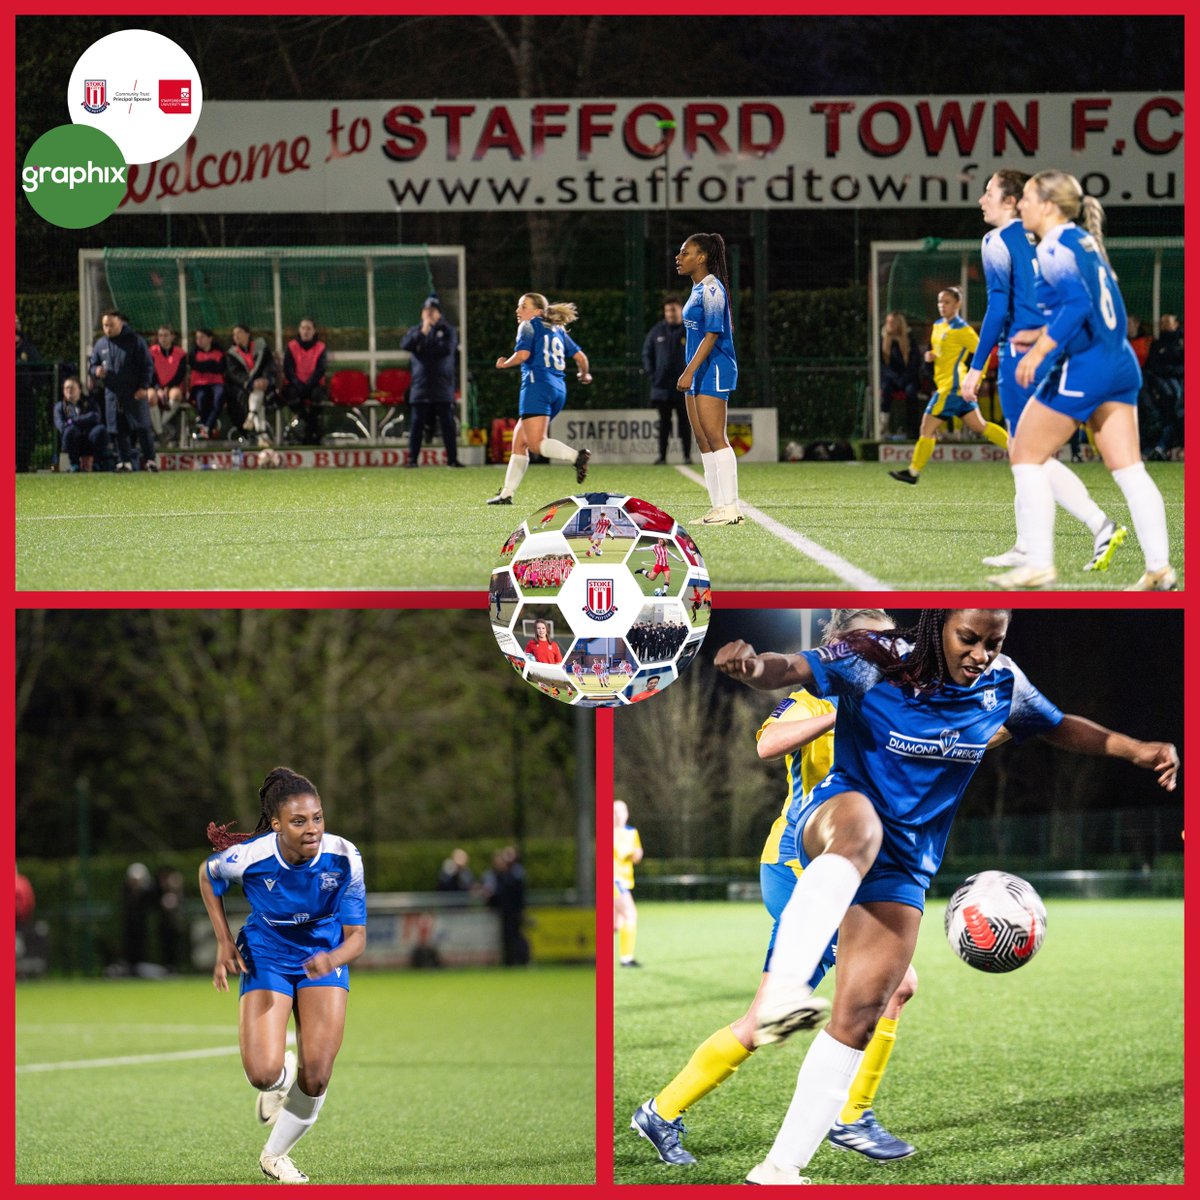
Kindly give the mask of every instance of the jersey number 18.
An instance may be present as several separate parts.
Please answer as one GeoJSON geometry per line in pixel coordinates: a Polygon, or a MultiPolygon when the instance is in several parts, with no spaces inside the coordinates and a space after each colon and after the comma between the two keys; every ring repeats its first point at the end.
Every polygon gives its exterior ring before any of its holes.
{"type": "Polygon", "coordinates": [[[565,347],[561,337],[546,333],[543,337],[543,350],[544,364],[547,369],[551,367],[560,372],[565,371],[565,347]]]}

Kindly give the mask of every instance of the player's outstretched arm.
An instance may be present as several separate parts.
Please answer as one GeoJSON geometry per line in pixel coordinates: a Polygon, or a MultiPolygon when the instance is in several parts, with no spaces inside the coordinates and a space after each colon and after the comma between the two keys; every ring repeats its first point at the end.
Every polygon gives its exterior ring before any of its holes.
{"type": "Polygon", "coordinates": [[[807,661],[802,656],[773,653],[757,654],[752,645],[743,641],[735,641],[722,646],[714,660],[714,666],[720,671],[757,690],[776,690],[784,687],[807,686],[813,682],[813,674],[807,661]]]}
{"type": "Polygon", "coordinates": [[[836,721],[836,711],[796,720],[777,720],[764,729],[757,743],[758,756],[764,761],[781,758],[789,754],[794,754],[813,741],[832,730],[836,721]]]}
{"type": "Polygon", "coordinates": [[[1156,772],[1160,786],[1169,791],[1175,790],[1180,762],[1176,748],[1172,743],[1144,741],[1116,732],[1080,716],[1067,714],[1056,729],[1042,736],[1050,743],[1060,748],[1091,755],[1122,758],[1136,766],[1156,772]]]}

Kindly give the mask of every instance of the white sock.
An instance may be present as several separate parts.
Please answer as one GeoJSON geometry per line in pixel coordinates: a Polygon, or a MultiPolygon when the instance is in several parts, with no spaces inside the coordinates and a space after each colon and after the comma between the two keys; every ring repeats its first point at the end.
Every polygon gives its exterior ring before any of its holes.
{"type": "Polygon", "coordinates": [[[710,503],[715,507],[719,505],[716,468],[715,452],[701,452],[701,459],[706,487],[710,498],[710,503]]]}
{"type": "Polygon", "coordinates": [[[296,1081],[289,1092],[283,1106],[279,1112],[275,1124],[264,1148],[265,1153],[275,1156],[287,1155],[315,1122],[328,1093],[315,1097],[306,1096],[296,1081]]]}
{"type": "Polygon", "coordinates": [[[574,463],[578,454],[577,450],[556,439],[543,438],[538,452],[544,456],[555,462],[574,463]]]}
{"type": "Polygon", "coordinates": [[[800,1069],[793,1098],[767,1158],[780,1170],[799,1169],[806,1166],[822,1143],[844,1106],[864,1052],[838,1042],[822,1029],[814,1039],[800,1069]]]}
{"type": "Polygon", "coordinates": [[[1057,458],[1049,458],[1044,467],[1051,487],[1055,502],[1076,518],[1085,524],[1093,535],[1098,534],[1108,518],[1091,497],[1084,483],[1067,465],[1057,458]]]}
{"type": "Polygon", "coordinates": [[[1026,547],[1028,566],[1035,568],[1047,568],[1053,566],[1053,541],[1055,514],[1054,495],[1043,464],[1015,464],[1012,468],[1016,489],[1016,502],[1018,541],[1026,547]]]}
{"type": "Polygon", "coordinates": [[[1017,552],[1024,554],[1026,549],[1021,537],[1019,527],[1018,504],[1016,497],[1014,493],[1014,522],[1017,526],[1017,533],[1014,548],[1017,552]]]}
{"type": "Polygon", "coordinates": [[[848,909],[861,882],[859,871],[846,857],[826,852],[817,857],[803,871],[781,915],[763,1000],[765,1004],[781,988],[790,990],[796,986],[806,986],[848,909]]]}
{"type": "Polygon", "coordinates": [[[529,465],[529,456],[512,454],[508,463],[504,482],[500,495],[505,496],[511,496],[519,485],[529,465]]]}
{"type": "Polygon", "coordinates": [[[738,500],[737,461],[736,453],[730,445],[714,452],[714,461],[717,484],[718,503],[726,506],[736,505],[738,500]]]}
{"type": "Polygon", "coordinates": [[[1157,571],[1169,565],[1169,542],[1164,505],[1161,494],[1146,470],[1144,463],[1139,462],[1112,472],[1112,477],[1121,489],[1127,502],[1138,539],[1142,547],[1147,571],[1157,571]]]}
{"type": "Polygon", "coordinates": [[[157,436],[162,433],[163,422],[161,409],[156,405],[151,405],[149,407],[152,429],[157,436]]]}

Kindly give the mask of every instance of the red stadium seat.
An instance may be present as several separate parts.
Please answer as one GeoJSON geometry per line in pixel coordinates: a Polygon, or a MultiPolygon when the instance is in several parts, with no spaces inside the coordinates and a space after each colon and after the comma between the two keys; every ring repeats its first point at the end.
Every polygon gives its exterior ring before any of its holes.
{"type": "Polygon", "coordinates": [[[380,438],[401,436],[404,419],[404,411],[402,407],[412,379],[411,371],[404,368],[387,368],[380,371],[376,378],[376,389],[374,395],[379,402],[392,408],[379,431],[380,438]]]}
{"type": "Polygon", "coordinates": [[[329,388],[332,401],[336,406],[355,407],[365,402],[370,397],[370,382],[366,372],[354,369],[345,369],[338,372],[332,376],[329,388]]]}
{"type": "Polygon", "coordinates": [[[412,374],[410,370],[403,368],[387,368],[380,371],[376,378],[375,396],[383,404],[394,405],[403,403],[408,390],[411,384],[412,374]]]}
{"type": "Polygon", "coordinates": [[[345,415],[355,429],[355,435],[367,440],[371,440],[371,433],[361,408],[370,398],[370,382],[366,373],[356,369],[343,369],[334,374],[329,383],[329,394],[334,407],[346,410],[345,415]]]}

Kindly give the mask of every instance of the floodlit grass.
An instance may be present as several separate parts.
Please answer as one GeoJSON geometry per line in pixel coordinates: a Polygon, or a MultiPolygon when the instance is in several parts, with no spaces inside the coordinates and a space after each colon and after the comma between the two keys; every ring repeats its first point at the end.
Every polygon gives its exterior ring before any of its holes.
{"type": "MultiPolygon", "coordinates": [[[[594,971],[576,968],[537,968],[524,971],[356,973],[350,999],[346,1035],[320,1121],[292,1154],[314,1183],[485,1184],[589,1183],[595,1178],[594,971]]],[[[236,998],[215,994],[206,978],[182,980],[22,984],[17,987],[17,1093],[16,1182],[30,1184],[201,1184],[266,1183],[256,1161],[265,1139],[237,1054],[236,998]],[[222,1056],[29,1072],[28,1065],[226,1048],[222,1056]]]]}
{"type": "MultiPolygon", "coordinates": [[[[503,477],[499,468],[406,471],[387,469],[165,472],[160,475],[34,475],[17,477],[16,584],[22,590],[226,589],[485,589],[500,548],[521,518],[574,490],[573,473],[549,465],[530,470],[512,507],[486,507],[503,477]]],[[[914,489],[891,481],[883,465],[862,463],[796,464],[743,464],[740,473],[741,497],[767,517],[859,569],[884,586],[899,589],[984,588],[988,572],[979,559],[1010,548],[1014,538],[1011,473],[1005,464],[932,465],[914,489]]],[[[669,468],[599,464],[589,473],[588,488],[640,495],[669,511],[697,537],[715,588],[847,588],[839,573],[750,519],[742,526],[707,528],[698,523],[710,505],[696,474],[669,468]]],[[[1091,554],[1091,537],[1079,523],[1060,512],[1056,540],[1061,589],[1118,590],[1136,581],[1142,570],[1142,554],[1132,535],[1104,575],[1080,570],[1091,554]]],[[[1147,464],[1165,497],[1174,565],[1183,567],[1183,466],[1147,464]]],[[[1102,465],[1087,464],[1077,468],[1099,504],[1117,520],[1130,523],[1123,497],[1102,465]]]]}
{"type": "MultiPolygon", "coordinates": [[[[806,1171],[816,1183],[907,1184],[1183,1184],[1183,901],[1053,901],[1049,903],[1047,940],[1035,960],[1010,975],[994,976],[972,970],[951,954],[942,931],[944,903],[929,905],[915,958],[921,988],[901,1018],[896,1047],[876,1103],[883,1124],[919,1147],[911,1158],[885,1165],[823,1145],[806,1171]]],[[[638,954],[643,970],[617,972],[615,983],[615,1178],[620,1183],[736,1184],[769,1149],[791,1097],[799,1064],[812,1035],[800,1034],[783,1047],[765,1047],[683,1117],[690,1131],[683,1144],[700,1162],[691,1168],[667,1167],[648,1142],[628,1130],[633,1109],[667,1083],[708,1035],[744,1012],[757,984],[770,923],[762,908],[745,904],[645,904],[640,906],[638,954]]]]}

